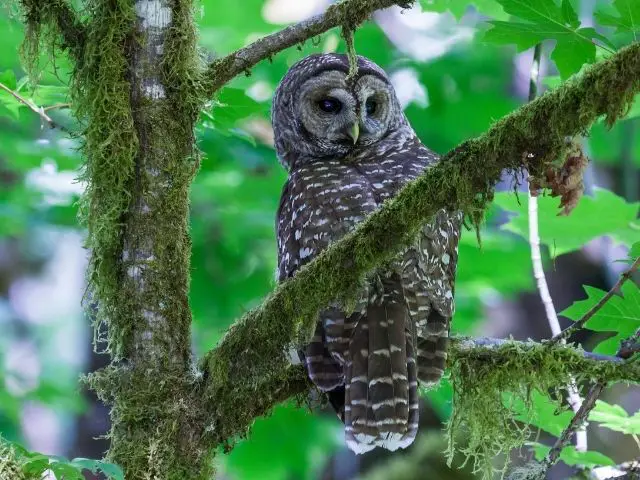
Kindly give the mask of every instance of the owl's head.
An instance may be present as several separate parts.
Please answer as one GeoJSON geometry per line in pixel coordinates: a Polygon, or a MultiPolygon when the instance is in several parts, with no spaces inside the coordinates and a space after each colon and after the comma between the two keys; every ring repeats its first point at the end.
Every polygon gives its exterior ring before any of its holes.
{"type": "Polygon", "coordinates": [[[276,151],[280,160],[286,168],[290,168],[294,162],[305,158],[344,157],[360,149],[372,146],[392,132],[408,124],[388,77],[378,65],[363,57],[358,57],[358,70],[356,76],[347,80],[349,64],[346,55],[336,54],[309,55],[291,67],[277,88],[273,101],[272,116],[276,151]]]}

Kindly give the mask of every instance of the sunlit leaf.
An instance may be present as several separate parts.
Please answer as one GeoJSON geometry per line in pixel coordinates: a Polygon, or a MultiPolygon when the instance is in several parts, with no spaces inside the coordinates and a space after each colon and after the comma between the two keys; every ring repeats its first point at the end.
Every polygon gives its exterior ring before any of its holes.
{"type": "Polygon", "coordinates": [[[504,403],[512,409],[517,415],[517,419],[541,429],[555,436],[559,436],[568,425],[573,415],[572,411],[564,410],[559,410],[557,403],[552,402],[549,397],[536,390],[532,394],[532,408],[528,409],[526,405],[521,400],[506,393],[504,403]]]}
{"type": "Polygon", "coordinates": [[[636,39],[635,32],[640,31],[640,2],[637,0],[613,0],[613,6],[616,10],[616,14],[609,13],[601,7],[596,11],[595,16],[599,23],[603,25],[615,27],[618,32],[633,32],[636,39]]]}
{"type": "MultiPolygon", "coordinates": [[[[637,219],[640,202],[628,203],[621,197],[605,189],[595,188],[593,196],[585,195],[569,216],[558,216],[559,199],[544,195],[538,197],[540,243],[548,244],[552,257],[580,248],[592,239],[606,235],[623,244],[630,245],[637,240],[640,224],[637,219]]],[[[502,228],[516,233],[526,239],[528,238],[528,198],[526,194],[522,194],[517,197],[512,193],[501,192],[496,194],[494,203],[505,210],[518,213],[502,228]]]]}
{"type": "Polygon", "coordinates": [[[613,405],[601,400],[597,400],[596,405],[589,415],[589,420],[597,422],[603,427],[626,434],[636,435],[640,434],[640,411],[637,411],[633,416],[629,416],[625,409],[619,405],[613,405]]]}
{"type": "MultiPolygon", "coordinates": [[[[559,457],[561,461],[570,466],[580,466],[590,468],[601,466],[612,466],[616,464],[611,458],[597,451],[588,451],[582,452],[576,450],[575,446],[569,445],[562,449],[559,457]]],[[[550,447],[536,442],[531,442],[527,445],[533,448],[536,460],[542,461],[550,451],[550,447]]]]}
{"type": "Polygon", "coordinates": [[[503,9],[497,0],[474,0],[470,1],[466,0],[420,0],[420,4],[425,11],[441,12],[450,11],[459,20],[472,6],[479,12],[495,19],[506,19],[507,17],[503,9]]]}
{"type": "MultiPolygon", "coordinates": [[[[632,281],[628,281],[622,286],[621,295],[615,295],[602,306],[593,317],[588,320],[584,327],[599,332],[611,332],[615,335],[601,343],[593,350],[597,353],[608,354],[616,354],[622,340],[632,335],[640,326],[640,288],[632,281]]],[[[560,314],[574,321],[578,320],[601,300],[607,292],[589,286],[584,287],[588,299],[575,302],[560,314]]]]}
{"type": "Polygon", "coordinates": [[[561,6],[557,5],[554,0],[497,0],[503,7],[506,13],[516,17],[517,21],[490,21],[491,29],[487,31],[483,37],[485,41],[500,44],[515,44],[519,50],[525,50],[546,40],[556,40],[556,45],[551,55],[559,70],[562,77],[566,78],[577,71],[586,63],[593,63],[596,58],[596,40],[610,48],[614,48],[609,40],[591,28],[581,28],[577,14],[571,3],[567,0],[563,1],[561,6]]]}

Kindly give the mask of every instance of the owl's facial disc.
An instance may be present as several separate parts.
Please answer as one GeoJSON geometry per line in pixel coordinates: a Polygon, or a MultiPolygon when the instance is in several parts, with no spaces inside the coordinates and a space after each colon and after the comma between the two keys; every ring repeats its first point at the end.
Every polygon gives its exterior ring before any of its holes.
{"type": "Polygon", "coordinates": [[[360,78],[356,84],[354,89],[357,97],[358,104],[362,106],[359,110],[360,132],[360,144],[369,145],[381,139],[388,131],[393,107],[392,103],[393,99],[390,93],[390,86],[379,78],[371,75],[367,75],[360,78]]]}
{"type": "Polygon", "coordinates": [[[370,75],[363,76],[353,85],[347,85],[345,72],[330,70],[313,77],[302,84],[298,97],[298,112],[304,127],[323,152],[329,149],[333,154],[349,150],[355,146],[369,145],[380,139],[387,132],[387,119],[389,115],[389,86],[382,80],[370,75]]]}

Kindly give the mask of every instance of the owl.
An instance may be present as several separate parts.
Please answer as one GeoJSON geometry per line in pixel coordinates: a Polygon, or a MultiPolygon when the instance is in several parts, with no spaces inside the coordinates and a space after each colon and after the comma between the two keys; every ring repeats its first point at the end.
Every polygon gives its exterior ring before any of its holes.
{"type": "MultiPolygon", "coordinates": [[[[329,245],[347,233],[399,191],[401,187],[438,161],[438,156],[422,145],[408,122],[386,73],[372,61],[359,56],[357,74],[350,76],[347,56],[336,54],[310,55],[292,66],[277,88],[273,99],[272,117],[276,154],[289,173],[281,196],[276,222],[278,253],[278,281],[284,281],[329,245]]],[[[442,210],[419,233],[411,245],[364,281],[353,307],[330,305],[320,313],[313,338],[301,353],[310,379],[327,397],[344,423],[346,445],[357,454],[379,446],[391,450],[405,448],[413,442],[418,428],[418,381],[427,386],[438,383],[444,371],[450,323],[454,308],[454,284],[462,213],[442,210]]]]}

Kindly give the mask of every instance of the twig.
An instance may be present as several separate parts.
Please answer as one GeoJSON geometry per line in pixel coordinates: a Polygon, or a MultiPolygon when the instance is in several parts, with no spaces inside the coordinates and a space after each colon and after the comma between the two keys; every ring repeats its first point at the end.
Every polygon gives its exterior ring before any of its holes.
{"type": "Polygon", "coordinates": [[[42,108],[45,112],[58,109],[66,109],[71,108],[71,104],[69,103],[58,103],[50,106],[44,107],[42,108]]]}
{"type": "Polygon", "coordinates": [[[543,461],[546,470],[557,462],[561,452],[565,446],[569,443],[571,436],[583,425],[591,411],[595,406],[596,401],[606,386],[605,382],[600,381],[593,386],[585,397],[584,401],[572,419],[568,427],[564,430],[543,461]]]}
{"type": "Polygon", "coordinates": [[[591,473],[592,477],[599,480],[619,479],[623,477],[628,479],[640,477],[640,460],[632,460],[634,461],[625,462],[615,466],[599,467],[592,470],[591,473]],[[627,475],[632,473],[634,476],[627,475]]]}
{"type": "Polygon", "coordinates": [[[211,82],[207,89],[207,95],[211,96],[234,77],[247,71],[261,61],[266,59],[289,47],[299,44],[334,27],[346,24],[351,30],[367,19],[370,14],[376,10],[387,8],[396,5],[406,8],[410,7],[414,0],[345,0],[329,7],[324,13],[285,28],[273,34],[264,37],[239,50],[212,62],[206,72],[206,76],[211,82]]]}
{"type": "Polygon", "coordinates": [[[47,115],[45,108],[36,106],[33,102],[25,98],[15,91],[11,89],[4,84],[0,83],[0,89],[1,89],[9,93],[21,103],[28,107],[31,111],[38,115],[42,120],[48,123],[49,127],[58,129],[66,133],[72,133],[67,128],[57,123],[47,115]]]}
{"type": "MultiPolygon", "coordinates": [[[[545,458],[542,462],[545,472],[553,465],[557,462],[562,450],[570,440],[571,436],[585,423],[590,413],[595,406],[597,400],[609,381],[609,379],[602,379],[592,386],[585,398],[581,406],[572,419],[570,423],[557,440],[545,458]]],[[[638,345],[637,340],[640,335],[640,328],[634,335],[624,342],[617,353],[617,357],[620,358],[624,349],[631,350],[627,352],[630,356],[638,352],[638,345]]],[[[634,264],[638,263],[639,258],[634,264]]]]}
{"type": "Polygon", "coordinates": [[[637,271],[640,266],[640,256],[634,262],[629,269],[622,274],[614,286],[588,311],[577,321],[572,325],[553,337],[549,342],[553,344],[567,339],[574,333],[582,328],[588,320],[592,318],[613,296],[617,292],[618,292],[624,283],[631,278],[634,272],[637,271]]]}

